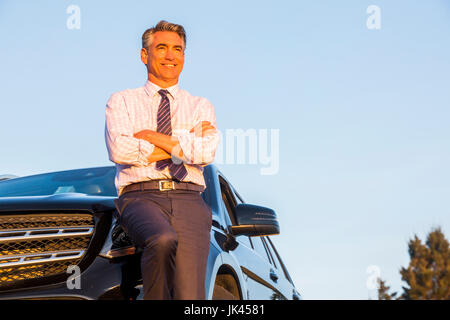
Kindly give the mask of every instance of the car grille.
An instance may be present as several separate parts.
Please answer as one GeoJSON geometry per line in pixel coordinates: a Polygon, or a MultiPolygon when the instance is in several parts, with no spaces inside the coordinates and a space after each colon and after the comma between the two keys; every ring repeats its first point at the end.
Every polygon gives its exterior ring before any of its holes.
{"type": "Polygon", "coordinates": [[[57,213],[52,214],[16,214],[0,215],[0,290],[5,287],[11,287],[14,283],[31,279],[39,280],[53,275],[64,274],[69,266],[79,264],[85,255],[94,232],[95,223],[92,215],[83,213],[57,213]]]}

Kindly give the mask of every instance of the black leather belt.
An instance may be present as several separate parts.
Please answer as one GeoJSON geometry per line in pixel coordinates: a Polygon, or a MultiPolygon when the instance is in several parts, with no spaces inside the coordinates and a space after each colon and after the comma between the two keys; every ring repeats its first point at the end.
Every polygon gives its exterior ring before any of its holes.
{"type": "Polygon", "coordinates": [[[134,191],[155,190],[163,191],[174,190],[189,190],[201,192],[204,191],[205,187],[197,184],[186,182],[178,182],[171,180],[153,180],[149,181],[134,183],[128,185],[123,189],[121,194],[128,192],[134,191]]]}

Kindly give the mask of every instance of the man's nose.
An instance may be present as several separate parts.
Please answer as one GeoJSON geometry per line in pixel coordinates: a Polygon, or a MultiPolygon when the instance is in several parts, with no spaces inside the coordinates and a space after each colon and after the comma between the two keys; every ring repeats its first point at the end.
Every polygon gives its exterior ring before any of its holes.
{"type": "Polygon", "coordinates": [[[173,60],[174,58],[174,52],[173,54],[172,50],[167,50],[166,53],[165,58],[169,60],[173,60]]]}

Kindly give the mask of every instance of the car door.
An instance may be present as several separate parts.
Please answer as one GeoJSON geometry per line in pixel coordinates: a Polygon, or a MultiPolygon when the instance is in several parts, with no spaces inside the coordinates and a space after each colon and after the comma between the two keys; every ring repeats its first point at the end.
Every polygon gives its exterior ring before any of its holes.
{"type": "MultiPolygon", "coordinates": [[[[258,300],[263,300],[284,299],[284,295],[277,289],[277,283],[271,277],[271,266],[268,254],[260,237],[252,237],[252,239],[246,236],[237,236],[236,239],[238,246],[233,250],[228,253],[233,255],[239,263],[243,272],[246,283],[247,291],[246,293],[247,299],[258,300]]],[[[223,209],[229,225],[237,224],[234,214],[234,209],[238,203],[243,203],[242,199],[235,194],[232,187],[223,176],[219,176],[222,198],[223,209]]]]}
{"type": "Polygon", "coordinates": [[[269,252],[272,262],[274,269],[273,271],[277,278],[278,287],[285,297],[296,300],[300,299],[300,296],[296,290],[293,282],[285,266],[274,245],[269,236],[264,237],[264,241],[266,245],[266,248],[269,252]]]}

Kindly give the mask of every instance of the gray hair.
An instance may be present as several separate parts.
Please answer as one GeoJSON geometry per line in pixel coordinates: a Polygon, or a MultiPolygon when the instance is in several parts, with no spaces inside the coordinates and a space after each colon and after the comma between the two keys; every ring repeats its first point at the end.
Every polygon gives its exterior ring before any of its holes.
{"type": "Polygon", "coordinates": [[[153,34],[159,31],[168,31],[177,33],[183,41],[184,45],[184,49],[186,46],[186,34],[184,29],[183,26],[162,20],[154,27],[148,29],[143,33],[142,38],[142,47],[148,49],[151,44],[152,38],[153,38],[153,34]]]}

